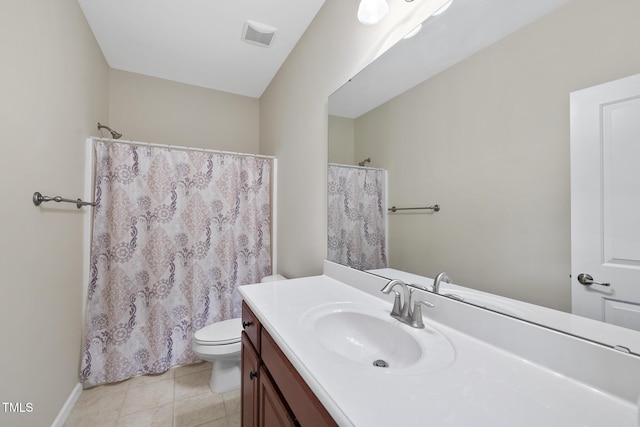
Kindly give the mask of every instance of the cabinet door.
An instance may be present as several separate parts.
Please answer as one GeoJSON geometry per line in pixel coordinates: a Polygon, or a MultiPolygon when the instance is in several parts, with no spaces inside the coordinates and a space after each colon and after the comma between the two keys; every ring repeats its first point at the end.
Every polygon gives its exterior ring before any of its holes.
{"type": "Polygon", "coordinates": [[[304,426],[329,427],[334,427],[338,426],[316,396],[290,362],[267,331],[263,327],[261,342],[261,361],[278,387],[279,392],[283,397],[298,423],[304,426]]]}
{"type": "Polygon", "coordinates": [[[258,415],[259,369],[259,358],[246,333],[242,332],[242,341],[241,354],[241,370],[242,374],[241,381],[241,423],[242,427],[258,427],[258,415]]]}
{"type": "Polygon", "coordinates": [[[296,426],[295,420],[280,394],[264,368],[261,365],[259,375],[259,427],[292,427],[296,426]]]}

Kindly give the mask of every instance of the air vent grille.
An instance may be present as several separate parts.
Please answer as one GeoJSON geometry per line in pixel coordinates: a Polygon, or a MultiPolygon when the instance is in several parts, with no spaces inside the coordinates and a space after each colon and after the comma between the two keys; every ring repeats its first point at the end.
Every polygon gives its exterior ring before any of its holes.
{"type": "Polygon", "coordinates": [[[259,23],[252,21],[246,21],[243,28],[242,39],[247,42],[259,45],[267,48],[271,44],[276,31],[278,31],[275,28],[259,23]]]}

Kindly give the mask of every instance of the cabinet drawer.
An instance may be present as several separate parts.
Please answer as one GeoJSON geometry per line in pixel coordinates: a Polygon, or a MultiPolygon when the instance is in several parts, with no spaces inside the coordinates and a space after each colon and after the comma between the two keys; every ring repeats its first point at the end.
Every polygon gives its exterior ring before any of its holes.
{"type": "Polygon", "coordinates": [[[264,364],[274,380],[284,398],[294,414],[296,419],[302,427],[309,426],[338,426],[306,383],[266,331],[262,328],[261,337],[261,346],[262,344],[261,357],[264,364]]]}
{"type": "Polygon", "coordinates": [[[257,318],[243,300],[242,305],[242,323],[244,331],[247,335],[249,339],[258,353],[259,355],[261,351],[261,342],[260,344],[261,336],[260,332],[261,330],[261,325],[257,318]]]}

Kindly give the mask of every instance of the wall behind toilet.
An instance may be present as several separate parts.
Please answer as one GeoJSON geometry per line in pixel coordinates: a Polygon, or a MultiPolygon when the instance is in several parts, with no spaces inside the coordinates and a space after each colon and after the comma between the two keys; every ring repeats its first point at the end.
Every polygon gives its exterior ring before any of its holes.
{"type": "Polygon", "coordinates": [[[110,69],[109,119],[111,127],[124,134],[122,139],[238,152],[259,153],[259,99],[253,98],[119,70],[110,69]]]}

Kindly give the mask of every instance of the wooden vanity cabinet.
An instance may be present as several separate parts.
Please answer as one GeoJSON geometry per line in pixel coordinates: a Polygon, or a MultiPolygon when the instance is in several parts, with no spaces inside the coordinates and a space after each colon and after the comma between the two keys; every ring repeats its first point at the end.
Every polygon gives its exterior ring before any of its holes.
{"type": "Polygon", "coordinates": [[[241,364],[242,377],[241,383],[242,427],[253,427],[308,426],[319,427],[338,426],[271,337],[243,301],[242,310],[243,330],[242,337],[241,364]]]}
{"type": "Polygon", "coordinates": [[[275,426],[290,427],[294,427],[298,425],[294,416],[284,401],[278,389],[271,379],[264,366],[260,366],[260,371],[258,400],[259,400],[258,409],[259,407],[258,424],[260,427],[275,426]]]}
{"type": "Polygon", "coordinates": [[[241,411],[242,427],[258,427],[258,406],[259,384],[258,380],[260,365],[259,358],[256,351],[250,342],[247,334],[243,331],[241,341],[241,370],[242,374],[241,381],[241,411]]]}

